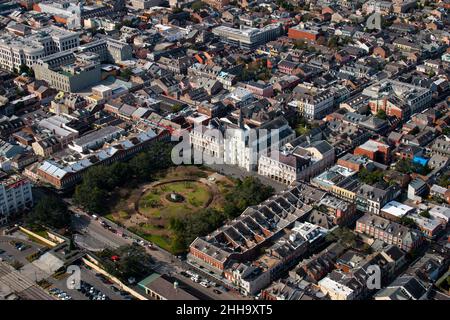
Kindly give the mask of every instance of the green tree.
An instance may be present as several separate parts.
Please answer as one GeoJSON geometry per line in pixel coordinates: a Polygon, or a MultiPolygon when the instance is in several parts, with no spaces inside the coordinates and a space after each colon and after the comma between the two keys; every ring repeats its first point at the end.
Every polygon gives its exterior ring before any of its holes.
{"type": "Polygon", "coordinates": [[[129,245],[122,246],[114,250],[107,249],[101,252],[100,256],[102,259],[103,265],[109,273],[125,282],[130,278],[141,279],[149,274],[151,270],[151,265],[154,261],[146,252],[146,251],[142,246],[135,244],[129,245]],[[118,260],[114,261],[110,259],[114,256],[118,256],[118,260]]]}
{"type": "Polygon", "coordinates": [[[415,227],[416,225],[415,221],[411,218],[406,216],[404,216],[400,218],[400,223],[403,225],[410,227],[415,227]]]}
{"type": "Polygon", "coordinates": [[[184,107],[180,104],[175,104],[171,106],[171,109],[173,113],[176,113],[182,110],[183,108],[184,107]]]}
{"type": "Polygon", "coordinates": [[[420,216],[424,217],[425,218],[430,218],[431,216],[428,210],[427,210],[420,212],[420,216]]]}
{"type": "Polygon", "coordinates": [[[120,77],[124,79],[129,80],[129,79],[133,73],[132,72],[129,68],[125,68],[127,69],[123,69],[120,73],[120,77]]]}
{"type": "Polygon", "coordinates": [[[308,46],[305,40],[301,39],[299,40],[295,40],[294,45],[294,49],[300,49],[302,50],[307,49],[308,46]]]}
{"type": "Polygon", "coordinates": [[[87,184],[82,184],[78,186],[77,185],[75,193],[74,198],[75,203],[80,205],[89,212],[98,214],[102,214],[106,212],[106,205],[108,194],[106,191],[97,186],[91,187],[87,184]]]}
{"type": "Polygon", "coordinates": [[[272,187],[262,184],[260,180],[256,178],[252,177],[247,177],[242,180],[238,180],[236,185],[230,192],[225,195],[227,202],[224,208],[224,213],[227,218],[234,218],[242,212],[249,206],[255,205],[260,203],[268,198],[273,194],[274,190],[272,187]]]}
{"type": "Polygon", "coordinates": [[[208,208],[199,211],[194,215],[187,215],[180,218],[176,217],[172,217],[169,222],[169,227],[174,231],[175,235],[172,245],[173,248],[176,248],[181,251],[186,250],[191,242],[197,237],[206,235],[216,229],[223,224],[225,217],[223,213],[214,209],[208,208]]]}
{"type": "Polygon", "coordinates": [[[439,178],[437,182],[439,186],[446,188],[450,185],[450,174],[448,173],[445,174],[439,178]]]}
{"type": "Polygon", "coordinates": [[[381,109],[379,110],[378,111],[375,116],[380,119],[385,120],[387,119],[387,115],[385,111],[386,110],[381,109]]]}
{"type": "Polygon", "coordinates": [[[336,36],[331,36],[328,41],[327,45],[331,48],[337,48],[339,44],[339,38],[336,36]]]}
{"type": "Polygon", "coordinates": [[[383,177],[384,175],[382,171],[378,170],[370,171],[365,168],[363,168],[359,171],[358,176],[359,180],[367,184],[372,185],[378,182],[379,182],[383,181],[383,177]]]}
{"type": "Polygon", "coordinates": [[[46,195],[40,199],[34,208],[26,218],[26,223],[32,227],[45,226],[58,229],[63,228],[69,227],[71,221],[69,212],[65,203],[60,199],[55,196],[51,195],[46,195]]]}
{"type": "Polygon", "coordinates": [[[25,74],[30,77],[34,77],[34,73],[33,69],[24,64],[21,64],[19,68],[19,74],[25,74]]]}
{"type": "Polygon", "coordinates": [[[106,205],[108,197],[114,193],[114,189],[127,183],[129,184],[134,182],[149,181],[153,173],[159,170],[167,168],[172,164],[170,156],[172,148],[171,144],[156,142],[147,151],[139,153],[128,162],[117,162],[107,166],[94,166],[88,169],[84,174],[82,183],[76,186],[73,198],[75,203],[92,213],[101,214],[105,213],[108,208],[106,205]]]}
{"type": "Polygon", "coordinates": [[[194,12],[198,12],[202,9],[208,6],[207,5],[205,2],[201,1],[196,1],[191,4],[191,7],[194,12]]]}

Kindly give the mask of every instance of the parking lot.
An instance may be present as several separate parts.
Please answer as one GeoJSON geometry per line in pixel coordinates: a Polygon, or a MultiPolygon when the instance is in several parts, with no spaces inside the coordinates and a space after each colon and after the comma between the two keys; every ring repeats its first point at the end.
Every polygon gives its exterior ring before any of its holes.
{"type": "Polygon", "coordinates": [[[19,262],[24,265],[29,263],[26,257],[40,250],[45,249],[45,246],[20,238],[5,236],[0,236],[0,257],[4,262],[10,263],[15,260],[19,262]],[[19,247],[11,243],[22,244],[23,246],[19,247]]]}
{"type": "Polygon", "coordinates": [[[97,300],[97,296],[104,300],[127,300],[129,295],[121,294],[119,288],[111,282],[104,280],[104,281],[91,270],[88,270],[85,266],[81,266],[81,284],[82,288],[81,290],[73,289],[69,289],[67,283],[67,277],[57,280],[53,278],[49,279],[52,283],[50,290],[54,288],[61,290],[68,295],[74,300],[97,300]]]}

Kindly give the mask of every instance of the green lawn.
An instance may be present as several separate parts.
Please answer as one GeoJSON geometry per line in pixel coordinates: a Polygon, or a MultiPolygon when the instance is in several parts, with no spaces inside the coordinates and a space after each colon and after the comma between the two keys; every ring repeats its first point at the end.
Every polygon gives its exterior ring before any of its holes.
{"type": "Polygon", "coordinates": [[[142,213],[150,215],[154,217],[167,217],[176,216],[194,211],[204,206],[210,197],[210,193],[207,186],[203,185],[200,183],[187,181],[189,182],[176,182],[156,187],[148,193],[142,197],[139,203],[139,208],[142,213]],[[177,193],[181,195],[186,199],[182,202],[169,202],[162,199],[171,193],[177,193]]]}
{"type": "Polygon", "coordinates": [[[171,244],[171,240],[168,236],[164,236],[152,234],[148,234],[148,233],[142,231],[142,228],[138,227],[137,228],[133,227],[128,229],[146,240],[156,244],[158,246],[168,251],[173,252],[172,246],[171,244]]]}
{"type": "Polygon", "coordinates": [[[212,202],[208,205],[212,208],[222,209],[224,200],[220,195],[224,195],[230,190],[233,185],[233,180],[221,181],[214,181],[220,194],[215,196],[214,188],[210,189],[208,185],[198,181],[193,181],[201,177],[206,179],[210,173],[196,167],[188,167],[179,166],[174,169],[158,173],[154,177],[155,180],[167,181],[174,179],[194,179],[191,181],[182,181],[170,182],[149,188],[142,196],[142,191],[150,185],[146,185],[142,186],[138,189],[128,189],[121,191],[114,209],[114,215],[110,214],[104,216],[108,219],[126,225],[134,211],[134,205],[138,200],[139,212],[145,216],[136,215],[137,221],[126,227],[132,232],[164,249],[176,254],[182,252],[185,248],[177,248],[178,241],[174,241],[174,233],[170,228],[169,223],[172,217],[182,217],[194,214],[206,206],[211,197],[212,202]],[[170,200],[170,193],[176,193],[185,198],[180,202],[174,202],[170,200]]]}

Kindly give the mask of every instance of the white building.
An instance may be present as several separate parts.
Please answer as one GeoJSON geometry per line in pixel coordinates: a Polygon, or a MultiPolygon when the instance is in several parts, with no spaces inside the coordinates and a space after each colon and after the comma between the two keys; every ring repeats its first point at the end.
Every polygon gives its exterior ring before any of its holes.
{"type": "Polygon", "coordinates": [[[312,143],[306,142],[289,151],[283,148],[281,151],[272,151],[270,155],[261,155],[258,165],[258,174],[266,176],[274,180],[288,185],[299,180],[308,180],[320,173],[325,169],[333,164],[335,159],[335,149],[325,141],[317,141],[312,143]]]}
{"type": "Polygon", "coordinates": [[[41,30],[29,36],[21,37],[6,33],[0,34],[0,67],[12,71],[15,69],[18,70],[23,65],[30,67],[34,65],[37,61],[39,59],[55,53],[72,49],[79,46],[79,34],[77,33],[68,31],[57,27],[52,26],[41,30]]]}
{"type": "Polygon", "coordinates": [[[430,215],[435,218],[441,220],[444,226],[447,225],[450,219],[450,208],[445,206],[434,206],[433,208],[429,210],[430,215]]]}
{"type": "Polygon", "coordinates": [[[8,220],[8,218],[11,214],[19,212],[27,208],[32,208],[33,200],[31,188],[31,184],[28,180],[21,178],[17,176],[12,176],[0,182],[0,225],[5,224],[8,220]]]}
{"type": "Polygon", "coordinates": [[[381,213],[382,215],[387,217],[388,218],[400,219],[408,214],[416,210],[414,208],[399,202],[395,201],[390,201],[381,209],[381,213]]]}
{"type": "Polygon", "coordinates": [[[68,1],[64,2],[57,2],[49,1],[47,2],[43,2],[39,3],[40,12],[45,13],[63,18],[65,18],[67,27],[70,29],[80,28],[82,25],[82,16],[83,6],[81,2],[76,2],[78,3],[68,1]]]}
{"type": "Polygon", "coordinates": [[[251,129],[246,126],[231,128],[227,128],[225,135],[224,142],[225,147],[224,152],[225,163],[238,166],[248,171],[254,171],[258,169],[258,162],[262,154],[266,154],[271,150],[277,150],[283,145],[295,138],[295,133],[290,127],[286,119],[279,117],[262,125],[257,129],[251,129]]]}
{"type": "Polygon", "coordinates": [[[346,286],[335,281],[328,277],[324,278],[318,282],[318,285],[321,291],[329,296],[331,300],[353,300],[354,294],[354,290],[346,286]]]}
{"type": "Polygon", "coordinates": [[[124,131],[123,129],[118,127],[112,126],[108,126],[93,132],[85,135],[79,138],[74,140],[70,145],[69,143],[69,148],[76,151],[80,153],[86,152],[90,149],[96,149],[102,146],[105,142],[109,142],[119,137],[124,131]]]}
{"type": "Polygon", "coordinates": [[[269,285],[271,280],[270,276],[270,272],[259,267],[245,263],[241,263],[232,267],[229,272],[231,276],[233,283],[238,286],[241,292],[245,295],[254,295],[261,291],[265,287],[269,285]]]}
{"type": "Polygon", "coordinates": [[[256,129],[251,129],[242,123],[242,119],[240,119],[240,124],[236,125],[227,119],[215,119],[211,120],[208,126],[197,126],[190,133],[190,143],[197,155],[202,155],[203,159],[210,158],[215,158],[214,163],[224,163],[240,167],[248,171],[254,171],[258,169],[258,161],[262,154],[266,153],[270,148],[277,149],[295,138],[295,133],[289,126],[288,122],[283,117],[279,117],[264,124],[256,129]]]}
{"type": "Polygon", "coordinates": [[[282,27],[281,23],[276,23],[267,25],[262,28],[256,28],[246,27],[241,25],[240,28],[233,28],[226,26],[221,26],[217,27],[212,30],[213,33],[221,38],[223,42],[236,45],[246,49],[255,49],[255,48],[279,37],[282,33],[282,27]]]}
{"type": "Polygon", "coordinates": [[[195,152],[200,152],[204,158],[216,159],[219,160],[219,159],[223,160],[224,156],[223,139],[223,130],[220,126],[220,124],[215,118],[207,126],[199,125],[195,126],[194,129],[190,133],[190,144],[193,148],[195,152]]]}
{"type": "Polygon", "coordinates": [[[301,236],[303,239],[311,244],[315,242],[326,235],[328,232],[328,230],[324,228],[314,224],[307,222],[302,222],[296,221],[292,230],[292,232],[297,234],[301,236]]]}
{"type": "Polygon", "coordinates": [[[162,1],[163,0],[131,0],[131,4],[133,8],[144,10],[149,9],[153,7],[161,5],[162,1]]]}
{"type": "Polygon", "coordinates": [[[297,104],[301,113],[308,119],[320,119],[324,117],[330,113],[334,105],[334,94],[330,91],[326,90],[318,92],[309,94],[302,95],[297,101],[297,104]]]}

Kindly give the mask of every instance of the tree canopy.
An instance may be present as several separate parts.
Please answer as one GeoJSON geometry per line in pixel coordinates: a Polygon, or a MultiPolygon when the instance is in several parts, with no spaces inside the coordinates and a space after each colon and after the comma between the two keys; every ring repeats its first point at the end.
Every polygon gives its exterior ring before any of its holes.
{"type": "Polygon", "coordinates": [[[243,212],[249,206],[255,205],[265,200],[272,195],[274,191],[272,187],[269,187],[262,184],[259,179],[252,177],[246,177],[243,181],[239,180],[236,185],[225,197],[227,201],[223,212],[210,208],[204,209],[192,215],[187,215],[181,218],[175,217],[171,218],[169,226],[175,232],[175,238],[173,246],[176,250],[181,251],[185,250],[194,239],[199,236],[204,236],[216,229],[223,224],[225,220],[234,218],[243,212]]]}
{"type": "Polygon", "coordinates": [[[227,193],[225,197],[227,201],[226,205],[224,207],[224,213],[226,217],[231,219],[234,218],[244,211],[247,207],[258,204],[265,200],[269,197],[274,193],[274,189],[261,183],[259,179],[252,177],[247,177],[242,180],[238,180],[236,185],[231,192],[227,193]]]}
{"type": "Polygon", "coordinates": [[[63,228],[69,227],[71,221],[69,212],[65,203],[60,199],[55,196],[51,195],[46,195],[38,201],[36,205],[26,218],[26,223],[33,227],[39,226],[43,225],[58,229],[63,228]]]}
{"type": "Polygon", "coordinates": [[[80,205],[90,212],[100,214],[105,213],[107,208],[105,204],[109,194],[117,187],[124,185],[125,183],[149,181],[153,173],[162,169],[168,168],[172,163],[170,158],[171,150],[171,145],[157,142],[147,151],[139,153],[128,162],[118,162],[105,166],[95,166],[88,169],[84,175],[82,183],[77,186],[73,198],[76,204],[80,205]]]}
{"type": "Polygon", "coordinates": [[[107,272],[120,279],[125,282],[130,278],[141,279],[150,273],[150,267],[153,261],[150,255],[148,255],[143,247],[134,243],[133,245],[128,245],[122,246],[114,250],[108,249],[103,250],[99,255],[102,258],[103,264],[107,272]],[[112,258],[114,256],[119,257],[114,262],[112,258]]]}
{"type": "Polygon", "coordinates": [[[359,180],[369,185],[372,185],[378,182],[384,181],[383,180],[384,173],[380,170],[369,171],[368,169],[364,168],[363,168],[359,171],[358,176],[359,180]]]}

